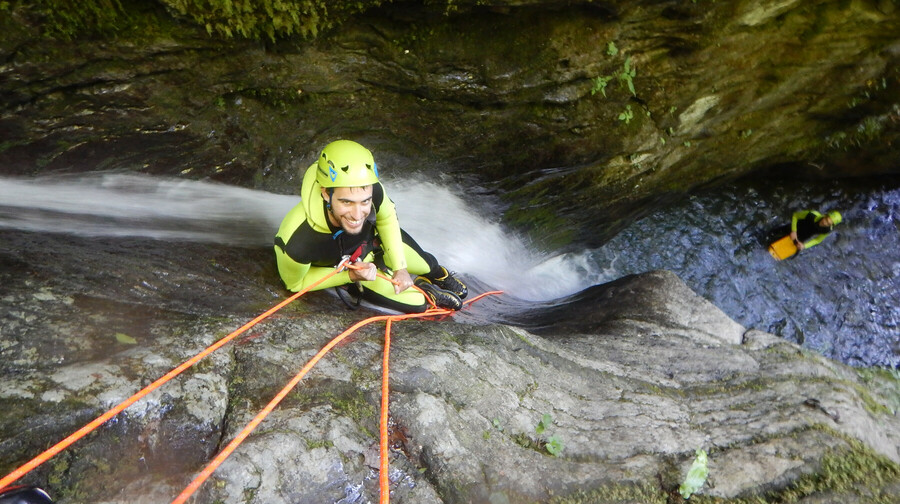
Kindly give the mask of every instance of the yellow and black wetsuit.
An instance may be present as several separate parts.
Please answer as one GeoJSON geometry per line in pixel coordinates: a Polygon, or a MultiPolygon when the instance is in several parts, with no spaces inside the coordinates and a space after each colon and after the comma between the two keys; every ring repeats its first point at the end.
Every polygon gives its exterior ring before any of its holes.
{"type": "Polygon", "coordinates": [[[804,246],[804,248],[809,248],[820,243],[831,233],[831,228],[820,226],[819,221],[825,216],[814,210],[802,210],[794,213],[792,217],[791,231],[797,233],[797,238],[804,246]]]}
{"type": "MultiPolygon", "coordinates": [[[[288,290],[297,292],[332,272],[345,255],[355,255],[365,262],[374,262],[382,269],[396,270],[406,268],[411,276],[432,274],[440,268],[434,256],[426,252],[405,232],[400,228],[394,205],[380,183],[374,184],[372,210],[359,234],[351,235],[332,225],[327,217],[326,203],[321,196],[321,186],[316,180],[316,163],[306,171],[301,188],[301,200],[284,218],[275,237],[275,254],[280,275],[288,290]]],[[[391,282],[379,277],[373,281],[361,282],[363,299],[386,308],[409,313],[424,311],[428,306],[424,296],[412,287],[397,295],[391,282]]],[[[346,270],[317,285],[316,290],[352,283],[346,270]]]]}

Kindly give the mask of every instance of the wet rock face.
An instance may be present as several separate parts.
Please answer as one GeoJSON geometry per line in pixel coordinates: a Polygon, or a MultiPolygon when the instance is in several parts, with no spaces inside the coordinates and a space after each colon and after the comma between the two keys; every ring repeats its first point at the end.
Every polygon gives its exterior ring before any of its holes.
{"type": "MultiPolygon", "coordinates": [[[[488,10],[469,6],[448,13],[390,5],[361,15],[310,42],[221,41],[163,15],[133,33],[63,42],[43,39],[13,14],[0,16],[0,171],[4,175],[118,169],[213,179],[283,192],[296,190],[298,174],[326,141],[351,136],[371,146],[388,177],[417,173],[454,183],[471,179],[506,198],[506,221],[534,231],[551,245],[598,240],[640,206],[700,184],[769,166],[814,161],[804,169],[829,175],[896,170],[898,79],[897,7],[892,2],[699,2],[625,2],[559,6],[557,2],[514,2],[488,10]]],[[[703,491],[714,497],[809,494],[846,502],[865,502],[863,495],[896,495],[900,485],[897,377],[851,370],[761,332],[743,330],[669,274],[659,271],[591,289],[566,303],[514,319],[488,300],[452,321],[397,324],[392,355],[392,478],[395,503],[530,502],[583,493],[597,501],[663,502],[678,486],[697,446],[710,451],[711,482],[703,491]]],[[[92,240],[2,231],[0,251],[0,471],[5,474],[283,298],[270,250],[131,240],[92,240]]],[[[51,491],[62,502],[169,502],[324,343],[363,316],[321,293],[310,295],[216,353],[26,477],[51,491]]],[[[381,327],[363,330],[331,353],[202,488],[199,502],[375,502],[381,327]]]]}
{"type": "Polygon", "coordinates": [[[43,39],[17,15],[3,16],[0,132],[0,165],[6,174],[117,169],[205,177],[284,192],[296,191],[298,173],[326,142],[341,137],[354,137],[372,148],[385,175],[453,171],[456,182],[466,175],[504,195],[507,222],[531,231],[549,246],[602,238],[649,203],[703,184],[775,165],[806,174],[827,175],[896,172],[900,103],[900,16],[893,2],[631,2],[606,3],[510,2],[489,9],[457,2],[451,7],[388,6],[362,13],[310,41],[282,40],[267,43],[217,40],[163,11],[139,13],[151,21],[107,39],[92,37],[64,43],[43,39]]]}
{"type": "MultiPolygon", "coordinates": [[[[769,495],[839,496],[841,502],[865,502],[864,495],[892,495],[900,481],[900,428],[897,379],[885,373],[863,373],[812,354],[771,335],[742,328],[667,272],[652,272],[596,287],[567,303],[574,317],[566,324],[552,324],[559,317],[554,308],[537,308],[517,326],[483,322],[504,318],[503,303],[487,299],[446,321],[408,321],[395,324],[392,335],[390,424],[392,503],[543,502],[566,496],[591,495],[592,502],[662,502],[678,487],[698,446],[709,451],[710,481],[702,493],[723,498],[769,495]]],[[[87,240],[4,231],[1,261],[18,267],[2,269],[0,344],[2,362],[0,472],[8,472],[282,299],[267,249],[218,249],[212,262],[206,245],[187,245],[177,250],[145,240],[87,240]],[[217,306],[216,295],[226,296],[230,312],[217,306]]],[[[24,478],[49,489],[60,502],[169,503],[205,463],[241,430],[328,340],[371,312],[347,310],[329,294],[314,293],[300,299],[171,381],[24,478]]],[[[383,324],[361,329],[330,352],[201,488],[197,502],[376,502],[383,324]]]]}

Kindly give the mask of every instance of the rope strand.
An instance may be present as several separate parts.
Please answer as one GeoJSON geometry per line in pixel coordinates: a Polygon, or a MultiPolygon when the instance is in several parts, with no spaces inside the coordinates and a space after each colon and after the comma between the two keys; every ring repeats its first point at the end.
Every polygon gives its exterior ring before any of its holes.
{"type": "Polygon", "coordinates": [[[389,392],[389,367],[390,339],[392,320],[388,319],[386,324],[384,341],[381,408],[380,419],[380,466],[379,475],[380,497],[380,504],[388,504],[390,499],[389,480],[388,428],[389,392]]]}
{"type": "Polygon", "coordinates": [[[233,332],[219,340],[127,399],[98,417],[64,439],[7,475],[0,480],[0,491],[6,487],[56,455],[115,416],[119,413],[181,373],[236,337],[298,298],[324,281],[342,270],[346,263],[342,262],[335,270],[321,279],[279,303],[233,332]]]}
{"type": "MultiPolygon", "coordinates": [[[[374,322],[384,320],[398,320],[427,317],[442,313],[432,311],[401,315],[384,315],[372,317],[363,320],[355,324],[334,338],[319,351],[290,381],[235,437],[195,478],[171,504],[183,504],[212,474],[244,440],[274,409],[301,380],[316,363],[336,345],[347,336],[351,334],[361,327],[374,322]]],[[[450,310],[440,310],[445,313],[450,310]]]]}
{"type": "MultiPolygon", "coordinates": [[[[274,409],[302,379],[322,357],[347,336],[365,325],[382,320],[386,321],[383,363],[381,412],[380,419],[380,503],[385,504],[389,503],[389,475],[388,430],[390,334],[393,321],[453,314],[451,310],[438,308],[422,289],[414,285],[415,289],[422,293],[431,306],[424,312],[399,315],[386,315],[371,317],[355,324],[325,345],[300,371],[195,478],[171,504],[183,504],[212,474],[225,460],[274,409]]],[[[205,349],[127,399],[109,410],[0,480],[0,491],[105,423],[116,415],[249,329],[325,281],[345,268],[357,269],[345,259],[329,274],[279,303],[205,349]]],[[[503,291],[491,291],[466,301],[466,305],[492,294],[501,294],[503,291]]],[[[376,274],[396,285],[396,281],[379,272],[376,274]]]]}

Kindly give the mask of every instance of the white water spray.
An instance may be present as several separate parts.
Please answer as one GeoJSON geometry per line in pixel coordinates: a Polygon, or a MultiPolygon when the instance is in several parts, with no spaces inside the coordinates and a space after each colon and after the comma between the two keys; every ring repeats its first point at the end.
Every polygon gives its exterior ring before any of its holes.
{"type": "MultiPolygon", "coordinates": [[[[299,201],[298,197],[236,187],[218,183],[117,173],[93,173],[81,175],[34,178],[0,178],[0,228],[101,237],[142,237],[163,240],[208,242],[240,246],[269,246],[283,216],[299,201]]],[[[449,268],[522,300],[541,301],[556,299],[608,280],[610,275],[601,271],[587,259],[587,254],[550,256],[536,252],[522,237],[505,230],[498,222],[482,216],[483,210],[471,206],[445,187],[426,182],[386,183],[389,195],[396,203],[402,226],[427,250],[449,268]]]]}
{"type": "Polygon", "coordinates": [[[83,236],[144,237],[165,240],[208,242],[242,246],[256,246],[270,243],[280,220],[279,214],[287,213],[297,198],[229,186],[216,183],[116,173],[93,173],[84,175],[22,179],[0,178],[0,227],[38,232],[67,233],[83,236]]]}

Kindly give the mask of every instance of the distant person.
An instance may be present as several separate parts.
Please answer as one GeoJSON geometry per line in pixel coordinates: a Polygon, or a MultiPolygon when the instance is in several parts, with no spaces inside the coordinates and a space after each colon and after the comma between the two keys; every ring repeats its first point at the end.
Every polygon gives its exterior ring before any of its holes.
{"type": "Polygon", "coordinates": [[[0,504],[53,504],[53,502],[48,494],[41,489],[33,486],[16,486],[14,487],[8,487],[0,491],[0,504]]]}
{"type": "Polygon", "coordinates": [[[360,144],[347,140],[338,140],[325,146],[316,162],[306,170],[301,187],[301,201],[285,216],[275,237],[275,251],[279,273],[287,289],[296,293],[329,274],[347,256],[363,268],[341,271],[318,286],[314,290],[343,286],[351,293],[373,304],[404,313],[424,312],[430,305],[422,293],[410,287],[417,285],[435,305],[441,308],[459,310],[467,293],[467,286],[437,262],[434,256],[424,251],[400,226],[394,205],[379,180],[378,170],[371,152],[360,144]],[[389,272],[394,282],[376,276],[376,268],[389,272]]]}
{"type": "Polygon", "coordinates": [[[814,210],[802,210],[794,213],[792,217],[790,237],[799,252],[816,245],[822,242],[833,230],[834,226],[841,223],[842,217],[838,211],[832,210],[824,215],[814,210]]]}
{"type": "Polygon", "coordinates": [[[769,253],[777,260],[783,260],[791,257],[797,253],[820,243],[833,231],[833,227],[842,221],[842,215],[837,211],[830,211],[824,215],[814,210],[804,210],[793,213],[791,224],[783,226],[775,230],[769,240],[769,253]]]}

